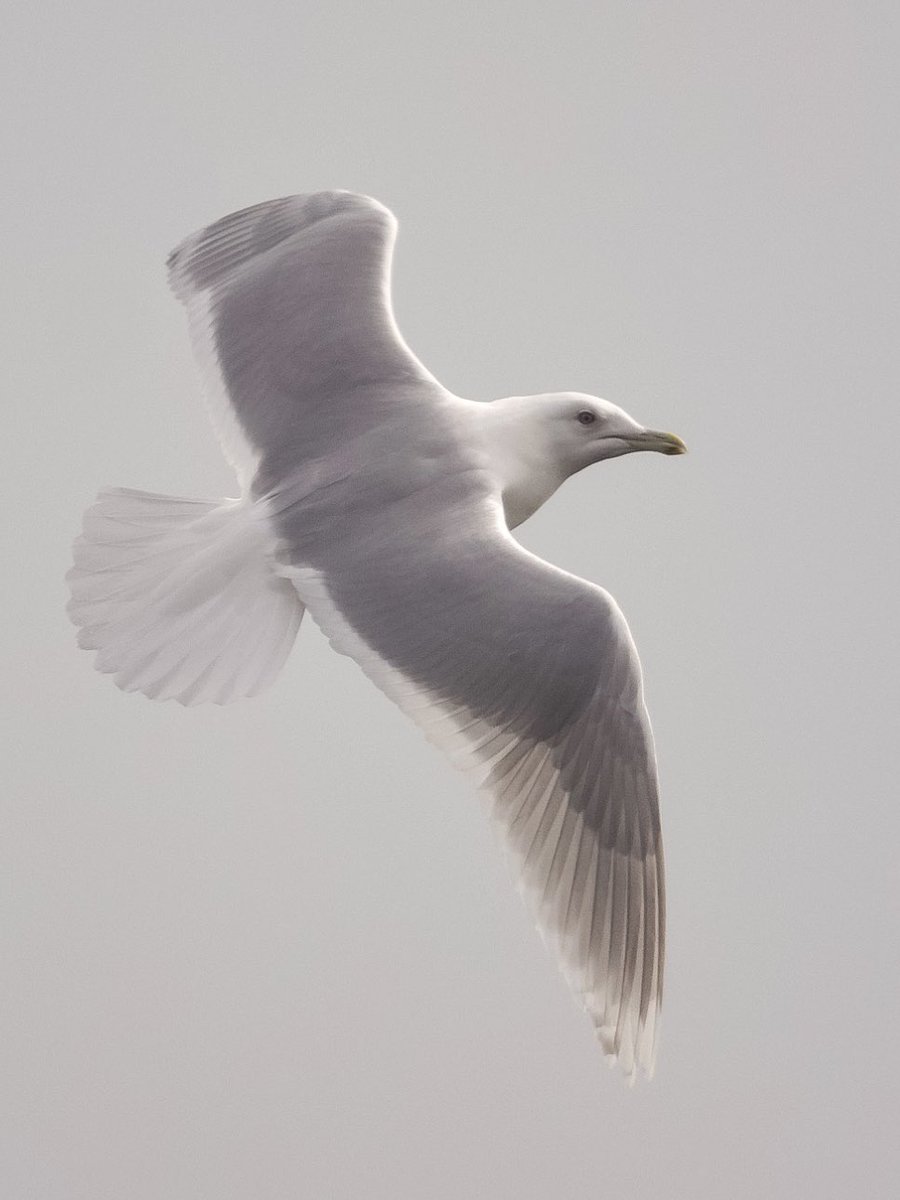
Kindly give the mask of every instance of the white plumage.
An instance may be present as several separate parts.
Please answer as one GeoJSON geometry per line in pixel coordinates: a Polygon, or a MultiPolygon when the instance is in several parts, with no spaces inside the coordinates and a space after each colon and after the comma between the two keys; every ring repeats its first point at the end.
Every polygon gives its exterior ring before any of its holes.
{"type": "Polygon", "coordinates": [[[75,545],[70,611],[83,646],[96,650],[96,665],[125,689],[191,704],[252,696],[272,682],[290,649],[306,607],[339,651],[350,656],[483,790],[544,937],[589,1016],[603,1051],[630,1076],[653,1068],[664,959],[664,880],[654,752],[636,651],[623,616],[608,593],[527,553],[510,534],[575,470],[636,449],[681,454],[685,447],[676,436],[645,429],[615,405],[581,393],[567,392],[478,404],[447,393],[412,353],[398,332],[390,306],[390,265],[397,223],[383,204],[349,192],[289,197],[231,215],[187,239],[170,256],[170,281],[186,310],[213,420],[241,482],[242,498],[214,503],[115,489],[100,494],[75,545]]]}

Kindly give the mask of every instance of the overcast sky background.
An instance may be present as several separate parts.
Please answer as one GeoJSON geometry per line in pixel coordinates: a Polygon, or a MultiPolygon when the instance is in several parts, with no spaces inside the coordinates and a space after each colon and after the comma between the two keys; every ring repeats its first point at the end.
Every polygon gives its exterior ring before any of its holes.
{"type": "Polygon", "coordinates": [[[898,1173],[898,487],[898,85],[900,11],[893,2],[470,3],[8,4],[5,21],[2,228],[5,783],[0,808],[2,1007],[0,1011],[0,1195],[11,1200],[156,1200],[674,1198],[893,1197],[898,1173]],[[205,497],[235,492],[201,408],[182,312],[165,289],[164,256],[187,233],[229,211],[281,194],[338,187],[371,192],[400,217],[394,303],[406,339],[443,384],[472,399],[564,388],[594,392],[687,440],[688,457],[632,456],[581,473],[518,533],[529,549],[610,589],[627,615],[640,650],[659,755],[669,884],[669,961],[657,1078],[630,1091],[607,1069],[513,888],[477,799],[397,710],[305,620],[292,660],[266,696],[225,709],[191,710],[123,695],[92,669],[64,615],[70,542],[98,486],[111,483],[205,497]]]}

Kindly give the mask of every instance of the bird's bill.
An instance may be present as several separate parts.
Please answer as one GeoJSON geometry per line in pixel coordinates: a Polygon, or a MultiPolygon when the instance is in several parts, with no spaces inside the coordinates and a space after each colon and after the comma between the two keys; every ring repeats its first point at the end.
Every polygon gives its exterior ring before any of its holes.
{"type": "Polygon", "coordinates": [[[683,440],[673,433],[651,430],[644,430],[626,439],[629,449],[635,451],[654,451],[669,455],[686,454],[687,448],[683,440]]]}

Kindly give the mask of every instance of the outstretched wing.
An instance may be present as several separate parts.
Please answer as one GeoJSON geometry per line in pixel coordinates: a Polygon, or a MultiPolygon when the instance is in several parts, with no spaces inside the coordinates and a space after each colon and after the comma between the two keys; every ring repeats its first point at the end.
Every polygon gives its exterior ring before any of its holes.
{"type": "Polygon", "coordinates": [[[461,766],[471,772],[485,793],[546,940],[554,947],[566,978],[588,1012],[603,1049],[633,1078],[637,1066],[652,1072],[657,1017],[662,995],[664,936],[664,880],[653,741],[644,704],[639,660],[623,616],[607,593],[527,553],[508,533],[496,498],[473,498],[468,483],[457,486],[458,503],[447,489],[440,497],[418,494],[368,521],[361,534],[344,524],[341,537],[304,538],[302,509],[288,510],[277,517],[291,574],[305,603],[337,649],[348,655],[461,766]]]}
{"type": "Polygon", "coordinates": [[[359,402],[360,389],[382,390],[410,383],[442,389],[404,343],[393,317],[390,296],[390,266],[397,225],[392,212],[370,197],[334,190],[270,201],[227,216],[181,242],[168,259],[171,289],[186,306],[194,351],[202,370],[210,413],[226,454],[246,490],[263,458],[268,458],[276,475],[279,460],[291,466],[333,444],[345,408],[359,402]]]}

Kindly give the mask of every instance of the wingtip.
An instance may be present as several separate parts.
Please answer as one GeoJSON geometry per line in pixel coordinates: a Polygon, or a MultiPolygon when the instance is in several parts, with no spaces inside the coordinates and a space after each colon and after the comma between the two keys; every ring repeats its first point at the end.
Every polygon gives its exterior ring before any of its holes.
{"type": "Polygon", "coordinates": [[[640,1074],[649,1082],[654,1078],[656,1063],[656,1045],[655,1030],[646,1024],[641,1024],[631,1037],[617,1036],[615,1031],[604,1025],[595,1026],[595,1035],[609,1068],[618,1067],[628,1087],[634,1087],[640,1074]]]}

